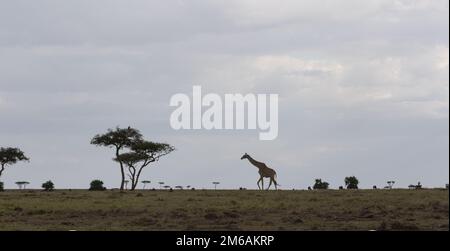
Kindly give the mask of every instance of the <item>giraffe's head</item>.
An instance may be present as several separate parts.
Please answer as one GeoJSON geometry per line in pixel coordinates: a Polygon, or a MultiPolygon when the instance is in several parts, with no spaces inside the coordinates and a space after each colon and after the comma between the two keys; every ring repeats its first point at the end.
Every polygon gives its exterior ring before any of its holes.
{"type": "Polygon", "coordinates": [[[241,160],[248,158],[249,156],[246,152],[241,158],[241,160]]]}

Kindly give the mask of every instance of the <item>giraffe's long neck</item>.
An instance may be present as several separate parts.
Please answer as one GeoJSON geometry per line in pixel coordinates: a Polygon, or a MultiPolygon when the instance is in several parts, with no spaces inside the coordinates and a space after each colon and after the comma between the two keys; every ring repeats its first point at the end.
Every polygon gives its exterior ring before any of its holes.
{"type": "Polygon", "coordinates": [[[263,163],[257,161],[251,157],[249,155],[247,158],[251,164],[258,168],[259,169],[261,168],[261,164],[263,163]]]}

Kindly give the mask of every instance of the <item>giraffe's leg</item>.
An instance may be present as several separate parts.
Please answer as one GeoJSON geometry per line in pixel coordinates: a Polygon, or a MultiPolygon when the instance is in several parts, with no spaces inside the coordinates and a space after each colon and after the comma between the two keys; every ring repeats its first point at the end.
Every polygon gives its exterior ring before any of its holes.
{"type": "Polygon", "coordinates": [[[261,189],[261,188],[259,184],[262,180],[262,177],[260,177],[260,178],[257,182],[257,184],[260,191],[261,189]]]}
{"type": "Polygon", "coordinates": [[[276,179],[275,181],[275,177],[274,176],[273,180],[275,187],[276,191],[277,189],[277,184],[278,186],[276,179]]]}
{"type": "Polygon", "coordinates": [[[269,185],[267,189],[268,190],[269,190],[271,186],[273,181],[273,176],[272,178],[271,176],[269,185]]]}
{"type": "Polygon", "coordinates": [[[262,186],[261,190],[264,190],[264,179],[265,178],[261,177],[261,188],[262,186]]]}

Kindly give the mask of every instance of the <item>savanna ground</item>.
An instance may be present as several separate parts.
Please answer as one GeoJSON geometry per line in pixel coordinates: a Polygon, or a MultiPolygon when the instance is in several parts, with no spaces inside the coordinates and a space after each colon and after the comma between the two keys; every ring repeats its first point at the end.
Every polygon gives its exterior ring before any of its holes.
{"type": "Polygon", "coordinates": [[[238,191],[227,190],[167,191],[109,191],[97,192],[82,190],[63,190],[48,192],[34,190],[22,191],[8,191],[0,192],[0,230],[364,230],[449,230],[449,190],[396,190],[338,190],[316,191],[256,191],[252,190],[238,191]]]}

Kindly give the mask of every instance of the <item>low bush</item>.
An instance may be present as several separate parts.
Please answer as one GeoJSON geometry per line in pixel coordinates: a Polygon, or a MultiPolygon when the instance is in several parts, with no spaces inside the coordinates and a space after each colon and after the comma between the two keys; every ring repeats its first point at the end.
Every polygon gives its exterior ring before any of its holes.
{"type": "Polygon", "coordinates": [[[50,180],[42,184],[42,189],[43,187],[44,191],[53,191],[54,189],[54,183],[50,180]]]}
{"type": "Polygon", "coordinates": [[[99,180],[94,180],[90,183],[90,187],[89,190],[92,191],[103,191],[107,189],[102,185],[104,184],[103,181],[99,180]]]}

